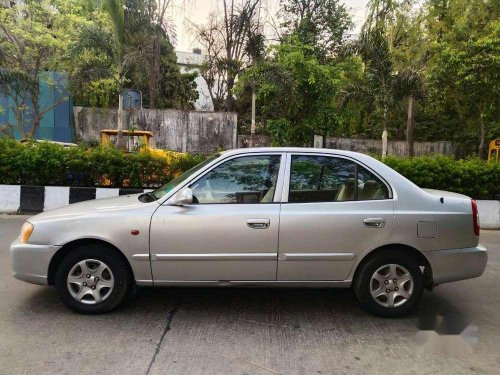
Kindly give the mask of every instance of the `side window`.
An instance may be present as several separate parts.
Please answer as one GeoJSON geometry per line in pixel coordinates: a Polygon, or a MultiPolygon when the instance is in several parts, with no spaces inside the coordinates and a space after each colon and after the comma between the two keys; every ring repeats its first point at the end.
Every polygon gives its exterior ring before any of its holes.
{"type": "Polygon", "coordinates": [[[389,192],[387,186],[377,177],[372,173],[363,167],[358,165],[357,169],[358,185],[358,200],[372,200],[385,199],[389,198],[389,192]]]}
{"type": "Polygon", "coordinates": [[[324,156],[315,156],[293,155],[291,162],[290,187],[289,190],[289,202],[322,202],[356,200],[355,177],[355,163],[344,159],[324,156]]]}
{"type": "Polygon", "coordinates": [[[205,204],[210,203],[269,203],[273,201],[279,170],[281,155],[257,155],[255,156],[246,156],[232,159],[214,168],[194,183],[191,187],[193,194],[193,199],[195,203],[205,204]]]}
{"type": "Polygon", "coordinates": [[[291,166],[289,192],[289,202],[323,202],[344,201],[386,199],[390,196],[386,185],[372,173],[354,162],[345,159],[326,156],[322,156],[292,155],[291,166]]]}

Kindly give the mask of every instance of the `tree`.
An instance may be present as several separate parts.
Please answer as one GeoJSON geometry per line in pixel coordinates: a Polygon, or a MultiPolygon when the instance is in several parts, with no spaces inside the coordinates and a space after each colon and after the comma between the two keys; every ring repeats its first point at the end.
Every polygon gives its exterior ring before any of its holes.
{"type": "Polygon", "coordinates": [[[69,43],[70,34],[68,30],[78,28],[83,19],[73,12],[73,17],[67,17],[71,12],[81,7],[81,1],[75,0],[43,0],[39,1],[27,0],[21,3],[13,3],[9,6],[0,6],[0,60],[2,68],[0,75],[0,92],[12,99],[14,105],[9,109],[14,112],[16,120],[15,124],[10,123],[0,124],[0,130],[13,138],[15,129],[23,139],[33,137],[44,115],[62,102],[65,98],[65,88],[60,86],[47,71],[52,71],[61,67],[62,63],[59,57],[63,55],[69,43]],[[55,98],[53,102],[43,101],[40,95],[40,88],[43,84],[49,87],[55,92],[55,98]]]}
{"type": "Polygon", "coordinates": [[[260,14],[261,0],[223,0],[223,7],[222,14],[213,13],[209,18],[208,24],[201,26],[196,26],[198,39],[207,52],[207,59],[202,69],[202,75],[206,81],[216,110],[232,111],[234,107],[233,89],[238,75],[249,61],[247,44],[254,42],[253,36],[262,34],[261,29],[260,14]]]}
{"type": "Polygon", "coordinates": [[[430,1],[430,14],[440,15],[429,20],[429,29],[436,41],[431,50],[430,65],[427,74],[430,90],[431,99],[437,106],[440,113],[447,111],[454,114],[454,121],[459,128],[465,142],[472,137],[477,139],[476,150],[480,156],[484,156],[487,137],[493,137],[500,130],[499,115],[500,92],[498,85],[500,74],[498,59],[500,55],[500,5],[494,1],[457,1],[447,4],[437,1],[430,1]]]}
{"type": "Polygon", "coordinates": [[[257,99],[259,105],[261,121],[266,122],[267,129],[271,135],[273,145],[295,145],[299,146],[310,145],[314,133],[328,134],[333,132],[339,117],[335,98],[344,82],[343,77],[345,67],[341,62],[325,64],[318,60],[314,53],[314,47],[301,43],[297,36],[292,36],[281,44],[272,47],[267,59],[260,61],[245,71],[240,77],[236,91],[238,98],[255,87],[257,99]]]}
{"type": "Polygon", "coordinates": [[[329,55],[337,53],[347,38],[346,34],[353,26],[352,21],[347,8],[340,0],[281,0],[281,12],[284,20],[283,25],[285,31],[285,35],[295,34],[303,44],[314,46],[317,57],[323,60],[329,55]]]}
{"type": "Polygon", "coordinates": [[[169,31],[163,18],[169,1],[115,0],[108,0],[103,4],[104,14],[97,9],[94,21],[82,29],[71,49],[70,62],[78,62],[71,67],[70,86],[77,100],[105,106],[111,103],[118,103],[118,143],[122,142],[123,118],[122,99],[121,94],[124,87],[129,85],[135,89],[143,91],[145,101],[151,108],[168,107],[172,106],[181,109],[190,109],[197,96],[194,80],[197,76],[193,74],[182,75],[176,63],[176,56],[169,39],[169,31]],[[114,92],[115,98],[109,95],[114,92]]]}
{"type": "Polygon", "coordinates": [[[387,156],[387,146],[389,111],[391,106],[394,102],[397,83],[397,77],[394,71],[391,57],[387,40],[379,29],[362,33],[359,39],[350,46],[350,52],[360,56],[365,64],[364,69],[364,75],[361,81],[352,83],[346,90],[346,96],[348,100],[351,99],[367,102],[372,102],[378,115],[382,117],[382,157],[387,156]]]}

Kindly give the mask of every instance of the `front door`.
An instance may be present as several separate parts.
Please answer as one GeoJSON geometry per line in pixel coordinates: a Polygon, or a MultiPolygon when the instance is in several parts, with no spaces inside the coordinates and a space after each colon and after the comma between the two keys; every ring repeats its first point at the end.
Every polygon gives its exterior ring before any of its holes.
{"type": "Polygon", "coordinates": [[[325,155],[297,155],[290,156],[290,165],[287,172],[289,184],[285,183],[284,196],[280,219],[280,232],[278,270],[278,280],[295,281],[330,281],[346,280],[356,258],[367,250],[375,247],[388,237],[394,221],[393,202],[389,187],[376,175],[350,159],[325,155]]]}
{"type": "Polygon", "coordinates": [[[193,203],[182,207],[163,205],[152,215],[150,249],[152,270],[155,283],[167,283],[171,281],[223,281],[276,280],[277,255],[280,205],[277,186],[280,176],[281,153],[273,153],[231,157],[222,161],[189,185],[193,193],[193,203]]]}

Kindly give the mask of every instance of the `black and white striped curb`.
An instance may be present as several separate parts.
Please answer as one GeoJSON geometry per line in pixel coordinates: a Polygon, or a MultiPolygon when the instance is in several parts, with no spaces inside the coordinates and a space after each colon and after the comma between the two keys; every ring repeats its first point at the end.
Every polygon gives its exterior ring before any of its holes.
{"type": "Polygon", "coordinates": [[[113,197],[121,195],[134,194],[153,190],[151,189],[107,188],[84,187],[50,186],[7,185],[0,185],[0,213],[35,213],[49,210],[67,205],[73,203],[89,200],[113,197]]]}

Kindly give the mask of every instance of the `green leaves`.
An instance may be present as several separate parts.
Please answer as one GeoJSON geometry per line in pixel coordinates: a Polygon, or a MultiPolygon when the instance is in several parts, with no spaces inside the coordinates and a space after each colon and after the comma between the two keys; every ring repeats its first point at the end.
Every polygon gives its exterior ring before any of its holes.
{"type": "Polygon", "coordinates": [[[65,148],[59,145],[46,142],[35,142],[24,144],[11,140],[0,140],[0,184],[50,185],[63,186],[95,186],[118,187],[153,187],[162,185],[184,171],[204,160],[204,156],[173,153],[167,157],[153,154],[146,150],[132,153],[124,153],[112,147],[107,148],[97,147],[93,148],[77,147],[65,148]]]}
{"type": "Polygon", "coordinates": [[[337,123],[339,114],[335,101],[336,96],[346,81],[345,72],[350,66],[342,66],[341,62],[322,63],[316,56],[312,47],[301,43],[297,36],[292,36],[281,44],[273,47],[270,53],[272,57],[251,67],[240,77],[236,92],[238,96],[244,94],[254,86],[257,96],[257,106],[261,119],[266,122],[267,129],[271,136],[273,145],[310,145],[314,132],[326,133],[332,132],[337,123]]]}
{"type": "Polygon", "coordinates": [[[453,158],[441,156],[424,156],[420,157],[409,158],[387,157],[383,162],[422,188],[429,188],[441,190],[445,190],[464,194],[476,199],[500,199],[500,163],[493,162],[489,163],[477,158],[472,158],[464,160],[454,160],[453,158]]]}

